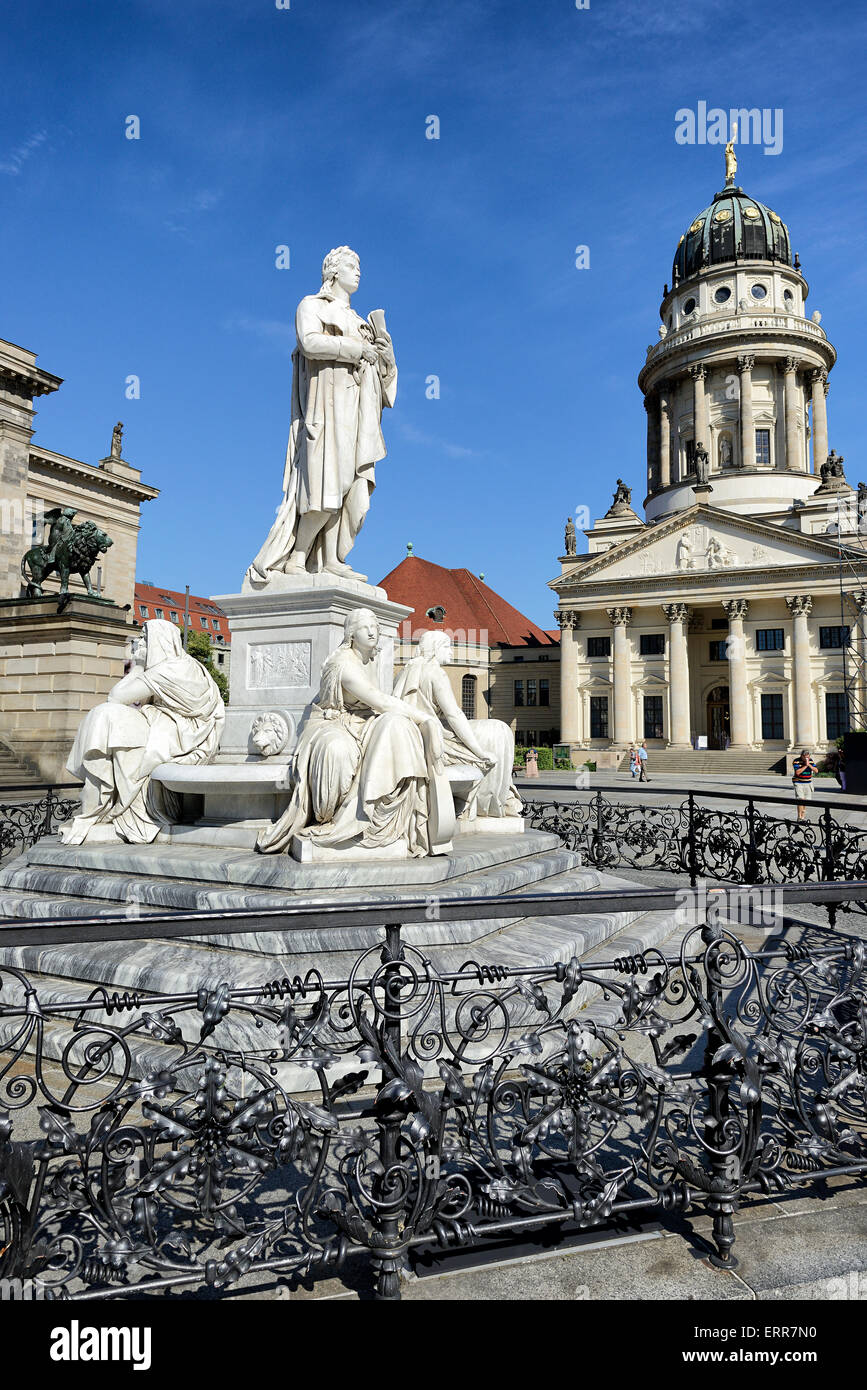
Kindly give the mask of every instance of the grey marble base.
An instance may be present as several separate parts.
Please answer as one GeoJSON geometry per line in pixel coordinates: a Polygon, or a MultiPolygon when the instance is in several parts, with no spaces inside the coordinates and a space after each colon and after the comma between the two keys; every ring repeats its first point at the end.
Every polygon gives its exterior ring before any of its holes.
{"type": "MultiPolygon", "coordinates": [[[[543,965],[593,954],[627,955],[662,943],[677,928],[674,913],[604,912],[547,918],[522,912],[522,896],[542,888],[579,895],[595,889],[635,886],[585,866],[553,836],[528,829],[512,836],[460,835],[451,854],[434,859],[303,865],[285,856],[262,856],[239,849],[175,844],[66,846],[45,839],[0,871],[0,915],[34,920],[124,909],[135,915],[197,907],[246,907],[252,914],[249,930],[229,936],[216,931],[188,940],[77,943],[72,925],[67,944],[0,949],[0,963],[24,968],[51,997],[76,999],[96,986],[168,995],[231,982],[235,986],[258,986],[303,974],[313,963],[326,979],[345,979],[361,952],[370,951],[374,969],[384,935],[379,927],[319,925],[278,933],[257,930],[255,911],[285,903],[314,909],[344,899],[395,904],[397,921],[402,896],[431,895],[431,919],[404,928],[405,944],[421,950],[439,971],[458,970],[470,956],[477,965],[543,965]],[[507,893],[514,899],[514,912],[497,920],[440,921],[435,908],[438,902],[507,893]]],[[[211,1044],[255,1052],[272,1045],[242,1010],[220,1022],[211,1044]]],[[[159,1061],[161,1044],[137,1043],[136,1067],[145,1071],[159,1061]]],[[[312,1076],[289,1068],[283,1081],[294,1090],[307,1090],[312,1076]]],[[[201,1020],[194,1011],[178,1018],[186,1037],[193,1041],[201,1020]]],[[[576,1009],[591,1002],[596,991],[586,987],[575,1002],[576,1009]]],[[[63,1028],[48,1029],[59,1040],[63,1028]]]]}

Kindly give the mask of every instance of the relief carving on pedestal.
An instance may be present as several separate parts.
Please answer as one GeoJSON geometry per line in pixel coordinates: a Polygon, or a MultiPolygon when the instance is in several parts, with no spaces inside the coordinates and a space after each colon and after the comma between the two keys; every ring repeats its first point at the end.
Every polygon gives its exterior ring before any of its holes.
{"type": "Polygon", "coordinates": [[[275,687],[305,687],[311,684],[311,643],[304,641],[257,644],[250,646],[248,658],[249,666],[248,686],[252,689],[259,689],[275,687]]]}

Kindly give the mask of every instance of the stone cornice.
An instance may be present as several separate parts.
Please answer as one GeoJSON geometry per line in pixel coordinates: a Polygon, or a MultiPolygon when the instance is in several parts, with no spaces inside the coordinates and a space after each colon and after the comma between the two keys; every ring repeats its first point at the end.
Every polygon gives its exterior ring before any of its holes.
{"type": "Polygon", "coordinates": [[[57,473],[65,474],[98,484],[107,490],[124,493],[133,497],[140,501],[151,500],[159,496],[160,490],[132,478],[128,480],[84,462],[31,447],[29,456],[31,463],[57,473]]]}
{"type": "MultiPolygon", "coordinates": [[[[637,536],[615,544],[611,549],[583,564],[578,575],[570,574],[548,582],[557,594],[585,587],[583,581],[614,563],[651,546],[657,538],[665,537],[696,524],[727,523],[740,531],[758,536],[765,540],[788,540],[828,556],[831,562],[836,562],[838,554],[837,546],[800,532],[787,532],[783,527],[775,526],[704,504],[697,504],[681,512],[675,513],[668,519],[647,527],[637,536]]],[[[733,569],[725,572],[743,577],[744,573],[755,574],[763,571],[750,567],[746,569],[733,569]]],[[[622,576],[614,582],[622,585],[626,577],[622,576]]],[[[766,567],[785,571],[788,566],[766,567]]],[[[699,573],[715,574],[714,571],[701,572],[692,571],[693,576],[699,573]]],[[[676,579],[680,574],[676,572],[669,577],[676,579]]]]}
{"type": "Polygon", "coordinates": [[[579,610],[603,607],[624,592],[633,595],[657,595],[656,599],[649,598],[648,602],[660,603],[675,595],[692,600],[691,595],[707,590],[735,590],[731,597],[742,596],[744,592],[770,585],[779,587],[781,598],[785,589],[791,590],[794,584],[806,583],[814,592],[825,580],[833,593],[839,589],[839,574],[831,565],[799,565],[796,572],[784,565],[708,571],[687,571],[630,578],[618,577],[588,589],[575,589],[559,594],[561,603],[574,601],[579,610]]]}

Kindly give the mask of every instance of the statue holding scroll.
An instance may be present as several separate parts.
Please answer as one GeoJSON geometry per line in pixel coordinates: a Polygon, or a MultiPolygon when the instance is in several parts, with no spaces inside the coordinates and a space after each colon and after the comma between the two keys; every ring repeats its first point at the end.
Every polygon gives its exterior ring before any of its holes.
{"type": "Polygon", "coordinates": [[[323,261],[321,290],[302,299],[296,314],[297,345],[293,355],[291,426],[284,475],[283,498],[269,536],[247,572],[247,587],[262,589],[277,575],[324,571],[351,576],[354,572],[345,562],[363,523],[375,484],[374,465],[387,455],[381,428],[382,410],[395,402],[397,374],[393,348],[382,310],[374,310],[365,321],[349,305],[361,277],[358,254],[345,246],[332,250],[323,261]]]}

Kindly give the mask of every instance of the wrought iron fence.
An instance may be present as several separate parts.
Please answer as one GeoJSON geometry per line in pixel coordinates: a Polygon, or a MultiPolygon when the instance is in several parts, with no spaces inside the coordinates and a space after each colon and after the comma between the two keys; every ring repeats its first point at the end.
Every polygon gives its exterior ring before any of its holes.
{"type": "MultiPolygon", "coordinates": [[[[432,1250],[464,1249],[532,1232],[561,1233],[649,1217],[670,1224],[695,1206],[713,1216],[712,1263],[734,1268],[732,1214],[745,1198],[867,1172],[867,1012],[863,943],[814,926],[793,942],[782,934],[751,950],[726,923],[726,890],[692,926],[701,893],[633,890],[649,906],[680,906],[685,913],[679,948],[614,959],[570,960],[542,968],[493,967],[472,961],[445,973],[388,923],[381,944],[359,955],[344,979],[324,979],[313,961],[305,974],[237,987],[228,982],[168,996],[63,985],[30,976],[5,951],[0,969],[0,1278],[32,1282],[55,1297],[99,1298],[202,1285],[228,1289],[247,1276],[295,1282],[365,1263],[377,1298],[398,1298],[403,1269],[432,1250]],[[249,1032],[250,1046],[231,1045],[240,1025],[249,1032]]],[[[4,925],[0,946],[36,941],[146,938],[244,930],[244,915],[201,911],[157,919],[4,925]]],[[[606,894],[533,894],[530,912],[597,912],[606,894]]],[[[322,923],[322,911],[259,913],[257,930],[305,930],[322,923]]],[[[501,899],[443,901],[444,916],[496,919],[501,899]]],[[[824,884],[791,890],[797,901],[826,901],[867,892],[867,885],[824,884]]],[[[335,906],[333,917],[384,925],[395,907],[335,906]]],[[[422,919],[426,899],[400,906],[404,922],[422,919]]]]}
{"type": "MultiPolygon", "coordinates": [[[[831,803],[815,801],[806,804],[820,813],[817,820],[794,818],[792,798],[716,792],[704,799],[690,791],[681,803],[655,804],[636,796],[635,802],[612,800],[600,789],[582,801],[525,801],[525,814],[531,827],[557,834],[568,847],[582,854],[586,862],[600,869],[628,868],[661,870],[688,875],[693,887],[700,878],[753,885],[867,879],[867,832],[836,820],[831,803]],[[768,805],[787,806],[790,815],[774,814],[763,808],[768,805]],[[722,807],[708,803],[719,801],[730,803],[722,807]]],[[[865,902],[853,901],[848,906],[865,911],[865,902]]],[[[833,921],[836,904],[829,907],[833,921]]],[[[617,787],[617,795],[629,794],[617,787]]]]}
{"type": "Polygon", "coordinates": [[[6,859],[21,853],[45,836],[55,834],[60,825],[73,818],[78,808],[78,788],[76,784],[62,784],[16,785],[2,789],[0,807],[0,864],[6,859]],[[20,796],[25,793],[26,797],[12,802],[6,798],[20,796]]]}

